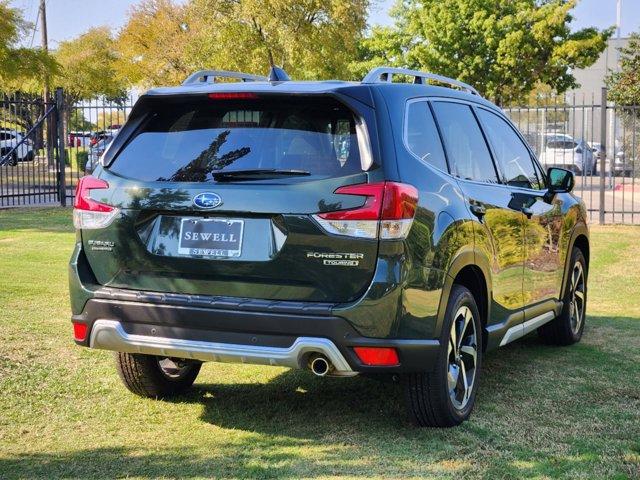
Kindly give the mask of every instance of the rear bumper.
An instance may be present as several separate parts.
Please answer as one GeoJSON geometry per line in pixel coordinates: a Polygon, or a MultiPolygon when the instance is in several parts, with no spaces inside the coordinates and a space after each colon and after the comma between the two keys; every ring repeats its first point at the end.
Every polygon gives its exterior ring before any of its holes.
{"type": "Polygon", "coordinates": [[[92,298],[87,301],[81,314],[72,316],[72,322],[87,324],[88,332],[85,340],[77,343],[89,347],[124,352],[177,357],[209,361],[262,364],[295,368],[305,368],[309,354],[322,353],[335,365],[337,375],[352,375],[356,373],[395,373],[415,371],[429,371],[435,363],[439,350],[439,340],[385,339],[363,337],[343,318],[333,315],[330,309],[317,305],[311,307],[286,309],[281,305],[272,312],[267,308],[248,308],[236,305],[232,308],[215,308],[191,305],[188,299],[180,303],[174,298],[167,303],[160,294],[157,302],[123,300],[121,296],[150,299],[148,294],[109,289],[109,294],[98,295],[111,298],[92,298]],[[363,365],[352,349],[357,346],[396,347],[400,362],[399,366],[385,367],[363,365]]]}
{"type": "Polygon", "coordinates": [[[295,368],[302,368],[308,356],[314,353],[323,354],[334,366],[336,375],[345,376],[355,374],[334,343],[328,339],[315,337],[298,337],[290,347],[283,347],[222,343],[132,334],[127,333],[120,322],[111,320],[97,320],[93,325],[89,342],[89,347],[131,353],[137,353],[215,362],[259,364],[295,368]]]}

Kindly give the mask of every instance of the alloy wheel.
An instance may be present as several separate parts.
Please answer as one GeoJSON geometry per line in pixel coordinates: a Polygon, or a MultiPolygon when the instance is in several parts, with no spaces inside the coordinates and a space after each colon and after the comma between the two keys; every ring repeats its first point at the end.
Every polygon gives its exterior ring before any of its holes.
{"type": "Polygon", "coordinates": [[[473,389],[476,375],[477,357],[478,352],[476,327],[471,308],[462,305],[457,311],[453,319],[448,345],[448,369],[447,376],[449,393],[452,403],[457,410],[463,410],[469,402],[473,389]]]}
{"type": "Polygon", "coordinates": [[[578,333],[584,320],[585,304],[585,291],[586,289],[583,266],[580,262],[576,262],[571,275],[569,312],[570,316],[571,329],[574,334],[578,333]]]}

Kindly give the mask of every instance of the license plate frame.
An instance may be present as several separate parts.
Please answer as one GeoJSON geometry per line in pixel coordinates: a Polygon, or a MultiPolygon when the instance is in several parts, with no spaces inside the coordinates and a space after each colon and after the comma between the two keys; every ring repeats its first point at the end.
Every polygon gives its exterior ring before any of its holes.
{"type": "MultiPolygon", "coordinates": [[[[215,259],[238,258],[242,255],[242,248],[244,228],[244,220],[228,218],[208,218],[186,217],[181,219],[180,228],[180,233],[178,241],[178,254],[184,256],[210,258],[215,259]],[[206,247],[206,243],[215,244],[224,243],[223,234],[231,235],[232,234],[237,235],[237,240],[229,246],[238,248],[220,248],[206,247]],[[185,232],[185,225],[189,226],[189,223],[193,225],[189,232],[185,232]],[[224,228],[216,230],[215,227],[220,227],[221,225],[229,227],[227,232],[224,228]],[[202,233],[209,236],[206,238],[201,238],[202,233]],[[190,238],[185,238],[187,233],[191,233],[190,238]],[[199,246],[195,246],[195,242],[201,242],[199,246]],[[198,238],[192,239],[195,232],[198,238]],[[216,240],[214,235],[221,236],[216,240]],[[187,241],[187,245],[183,244],[187,241]]],[[[230,243],[227,239],[226,243],[230,243]]]]}

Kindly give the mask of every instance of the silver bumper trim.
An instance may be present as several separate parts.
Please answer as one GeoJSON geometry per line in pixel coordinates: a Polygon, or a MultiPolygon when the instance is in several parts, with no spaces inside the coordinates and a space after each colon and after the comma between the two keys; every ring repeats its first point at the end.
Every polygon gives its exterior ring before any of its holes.
{"type": "Polygon", "coordinates": [[[334,343],[330,339],[315,337],[298,337],[291,346],[287,348],[208,342],[131,334],[127,333],[119,321],[99,319],[94,322],[89,341],[90,348],[102,349],[130,353],[136,353],[216,362],[257,364],[295,368],[304,368],[307,355],[314,353],[324,354],[334,365],[333,375],[346,376],[357,374],[351,368],[334,343]]]}

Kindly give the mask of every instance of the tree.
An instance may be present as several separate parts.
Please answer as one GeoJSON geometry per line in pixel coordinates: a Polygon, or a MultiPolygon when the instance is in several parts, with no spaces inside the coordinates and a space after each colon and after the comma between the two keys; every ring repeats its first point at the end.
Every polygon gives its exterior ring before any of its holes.
{"type": "Polygon", "coordinates": [[[72,109],[71,113],[69,114],[69,118],[67,128],[71,131],[91,131],[95,129],[96,125],[86,119],[82,110],[80,109],[72,109]]]}
{"type": "Polygon", "coordinates": [[[25,85],[31,89],[38,80],[55,72],[56,64],[52,57],[41,49],[21,47],[20,42],[24,37],[26,33],[33,26],[24,20],[20,11],[9,7],[6,0],[0,0],[0,92],[14,92],[20,90],[26,90],[25,85]]]}
{"type": "MultiPolygon", "coordinates": [[[[638,138],[640,138],[640,111],[638,107],[640,103],[640,33],[636,32],[631,35],[627,46],[619,49],[620,55],[620,70],[609,74],[605,80],[608,90],[608,99],[614,101],[619,108],[615,111],[622,124],[617,133],[617,139],[620,143],[619,148],[626,153],[627,162],[637,162],[638,145],[638,138]]],[[[634,169],[636,176],[640,173],[640,169],[636,163],[634,169]]]]}
{"type": "Polygon", "coordinates": [[[367,0],[191,0],[183,4],[175,4],[170,0],[144,0],[134,8],[118,39],[118,49],[122,58],[121,70],[130,82],[147,86],[177,84],[197,69],[222,69],[261,73],[266,73],[271,64],[282,65],[293,78],[343,78],[349,75],[349,64],[356,54],[358,44],[366,27],[367,0]]]}
{"type": "Polygon", "coordinates": [[[635,106],[640,105],[640,33],[636,32],[631,35],[627,46],[619,49],[620,53],[620,71],[610,73],[606,79],[606,83],[609,89],[608,98],[621,106],[635,106]]]}
{"type": "Polygon", "coordinates": [[[356,56],[357,60],[350,64],[350,78],[357,80],[363,78],[370,69],[383,65],[387,66],[402,67],[405,63],[405,59],[403,53],[403,46],[409,44],[411,38],[409,34],[394,28],[375,26],[372,30],[370,35],[362,39],[358,44],[358,48],[356,56]]]}
{"type": "Polygon", "coordinates": [[[292,77],[301,79],[334,78],[343,78],[349,75],[349,65],[357,51],[357,47],[366,27],[368,0],[191,0],[191,16],[202,20],[194,24],[197,49],[193,52],[201,66],[212,66],[212,61],[222,61],[220,65],[230,65],[235,68],[258,72],[266,72],[271,64],[281,65],[292,77]]]}
{"type": "Polygon", "coordinates": [[[590,27],[571,33],[570,26],[572,19],[570,12],[577,0],[399,0],[393,11],[396,34],[410,39],[399,48],[405,65],[460,79],[475,86],[484,95],[503,105],[521,101],[539,83],[550,85],[558,94],[577,86],[570,69],[586,67],[594,63],[605,48],[613,29],[602,31],[590,27]]]}
{"type": "Polygon", "coordinates": [[[110,108],[102,111],[97,115],[96,124],[98,130],[104,130],[118,125],[120,126],[124,124],[127,116],[125,111],[122,109],[116,109],[110,108]]]}
{"type": "Polygon", "coordinates": [[[82,100],[88,100],[99,96],[103,96],[110,100],[117,100],[126,97],[126,83],[118,73],[115,67],[118,58],[115,48],[115,42],[110,31],[107,27],[93,28],[73,40],[61,42],[55,53],[55,57],[60,66],[60,73],[54,78],[55,85],[63,87],[67,100],[70,105],[82,100]]]}
{"type": "Polygon", "coordinates": [[[144,86],[173,85],[178,84],[194,71],[193,61],[187,53],[187,44],[193,38],[188,25],[187,7],[181,4],[176,5],[170,0],[144,0],[130,9],[129,19],[117,38],[117,48],[120,59],[118,63],[118,71],[130,84],[144,86]]]}

